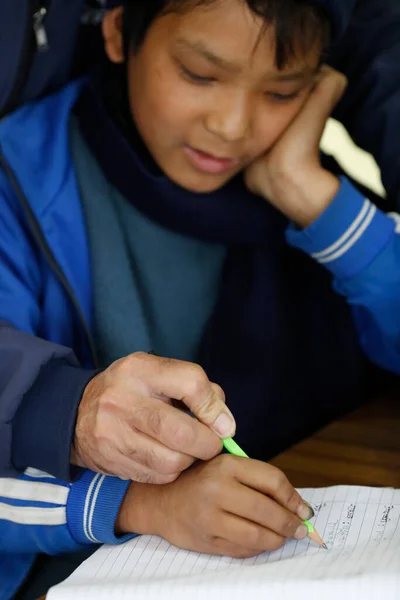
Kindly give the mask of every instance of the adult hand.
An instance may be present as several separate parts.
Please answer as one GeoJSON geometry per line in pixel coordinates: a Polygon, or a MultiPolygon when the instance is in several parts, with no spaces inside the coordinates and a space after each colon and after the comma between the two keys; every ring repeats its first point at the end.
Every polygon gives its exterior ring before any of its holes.
{"type": "Polygon", "coordinates": [[[226,455],[221,455],[206,463],[200,463],[185,472],[174,482],[164,486],[134,485],[130,486],[121,508],[116,525],[118,534],[125,533],[154,534],[159,535],[178,547],[205,553],[227,555],[235,557],[247,557],[279,548],[289,538],[304,539],[308,532],[302,521],[312,517],[312,510],[303,500],[281,471],[263,462],[226,455]]]}
{"type": "Polygon", "coordinates": [[[320,142],[328,119],[345,91],[347,84],[346,77],[329,67],[323,66],[319,80],[297,116],[270,151],[251,165],[245,173],[246,184],[251,191],[263,197],[299,226],[306,227],[316,220],[333,200],[340,188],[340,181],[331,173],[323,169],[320,162],[320,142]]]}
{"type": "Polygon", "coordinates": [[[163,484],[173,481],[197,459],[208,460],[220,453],[222,447],[221,438],[229,437],[235,433],[235,422],[225,403],[224,393],[220,387],[210,381],[201,367],[190,363],[162,358],[142,353],[136,353],[116,362],[93,379],[86,388],[79,408],[71,459],[71,463],[100,472],[139,482],[163,484]],[[172,400],[181,401],[196,416],[198,421],[172,405],[172,400]]]}

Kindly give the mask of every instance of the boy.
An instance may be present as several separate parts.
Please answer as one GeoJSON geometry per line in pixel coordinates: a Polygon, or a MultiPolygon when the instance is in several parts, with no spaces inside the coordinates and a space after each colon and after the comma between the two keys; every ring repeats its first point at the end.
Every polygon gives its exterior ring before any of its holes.
{"type": "MultiPolygon", "coordinates": [[[[11,366],[15,355],[39,352],[45,341],[54,344],[14,417],[13,457],[16,470],[39,466],[37,454],[28,464],[21,433],[24,422],[35,428],[45,405],[54,428],[55,455],[60,451],[56,436],[70,439],[61,425],[73,417],[75,432],[72,463],[119,475],[120,479],[81,469],[69,484],[28,468],[19,479],[3,479],[0,490],[1,598],[11,598],[31,568],[35,554],[75,552],[102,542],[116,543],[135,533],[155,533],[184,548],[243,557],[279,547],[289,536],[301,539],[307,534],[301,521],[311,513],[283,474],[264,463],[221,456],[191,466],[195,452],[171,469],[169,484],[156,486],[147,472],[137,471],[136,484],[121,479],[128,474],[107,437],[107,421],[103,425],[103,454],[98,464],[89,457],[99,404],[106,406],[110,429],[118,421],[122,448],[128,436],[129,410],[121,419],[120,397],[128,390],[132,405],[145,396],[139,412],[152,410],[154,430],[160,428],[156,403],[182,397],[153,383],[181,360],[198,362],[227,395],[227,402],[238,423],[237,439],[253,458],[265,459],[359,401],[371,380],[363,353],[381,367],[399,373],[400,291],[396,223],[360,195],[345,178],[340,180],[321,166],[318,147],[325,122],[346,87],[342,76],[323,67],[323,55],[335,36],[336,1],[230,0],[132,1],[106,15],[103,29],[109,64],[89,82],[79,82],[40,103],[19,111],[1,124],[2,160],[2,233],[0,241],[0,318],[5,322],[2,345],[10,365],[2,370],[3,406],[15,404],[17,375],[11,366]],[[72,348],[81,363],[66,366],[62,346],[72,348]],[[81,399],[78,415],[66,404],[79,390],[81,399]],[[94,373],[88,337],[103,371],[94,373]],[[152,350],[177,362],[140,354],[152,350]],[[18,181],[27,198],[15,195],[18,181]]],[[[154,459],[147,430],[135,452],[154,459]]],[[[24,597],[36,596],[53,582],[42,577],[43,590],[35,589],[32,574],[24,597]]],[[[208,383],[210,395],[224,396],[220,388],[208,383]]],[[[168,390],[179,388],[178,369],[168,390]]]]}

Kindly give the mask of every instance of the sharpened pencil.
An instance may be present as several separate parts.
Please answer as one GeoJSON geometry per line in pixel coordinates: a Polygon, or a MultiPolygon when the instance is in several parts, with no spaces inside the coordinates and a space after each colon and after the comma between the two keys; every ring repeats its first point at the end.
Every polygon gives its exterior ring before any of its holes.
{"type": "Polygon", "coordinates": [[[321,536],[319,534],[314,527],[309,521],[305,521],[304,524],[306,525],[308,532],[308,537],[315,543],[324,549],[328,549],[328,548],[321,536]]]}

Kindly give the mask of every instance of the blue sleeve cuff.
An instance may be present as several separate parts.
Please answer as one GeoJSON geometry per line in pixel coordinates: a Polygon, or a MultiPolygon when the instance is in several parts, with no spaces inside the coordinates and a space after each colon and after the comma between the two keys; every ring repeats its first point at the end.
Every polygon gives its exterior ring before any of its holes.
{"type": "Polygon", "coordinates": [[[304,230],[298,230],[294,224],[289,225],[286,233],[286,237],[289,244],[309,254],[317,261],[331,271],[337,278],[342,279],[352,277],[364,269],[380,254],[395,232],[395,222],[380,210],[353,187],[347,179],[343,177],[341,187],[337,195],[333,201],[317,220],[304,230]]]}
{"type": "Polygon", "coordinates": [[[119,544],[131,539],[135,535],[128,535],[120,537],[115,536],[115,523],[123,500],[131,482],[122,480],[114,477],[98,474],[91,471],[85,471],[80,479],[72,485],[67,506],[67,522],[71,534],[79,544],[119,544]]]}
{"type": "Polygon", "coordinates": [[[26,393],[14,419],[13,426],[12,458],[14,466],[21,472],[30,467],[34,467],[65,481],[71,481],[73,473],[70,463],[71,448],[75,429],[77,412],[85,387],[98,372],[83,369],[78,366],[70,364],[66,358],[52,359],[48,364],[44,365],[32,387],[26,393]]]}

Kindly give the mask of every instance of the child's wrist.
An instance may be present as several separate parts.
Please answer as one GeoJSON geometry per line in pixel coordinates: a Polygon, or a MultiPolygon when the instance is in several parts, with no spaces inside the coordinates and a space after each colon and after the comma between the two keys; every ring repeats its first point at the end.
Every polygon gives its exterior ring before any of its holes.
{"type": "Polygon", "coordinates": [[[293,169],[291,173],[279,173],[279,178],[271,187],[272,193],[264,195],[268,200],[290,220],[303,229],[308,227],[321,216],[321,215],[332,202],[340,190],[340,181],[336,176],[320,167],[314,167],[308,171],[304,169],[293,169]]]}
{"type": "Polygon", "coordinates": [[[148,534],[158,534],[158,528],[157,522],[158,516],[158,498],[161,486],[132,482],[128,489],[121,506],[115,525],[115,532],[117,536],[134,533],[143,535],[148,534]]]}
{"type": "Polygon", "coordinates": [[[286,215],[298,226],[304,229],[308,227],[317,220],[332,202],[339,192],[341,183],[339,179],[331,173],[323,169],[319,169],[305,179],[305,183],[294,188],[294,194],[296,194],[296,201],[293,205],[293,211],[291,215],[286,215]]]}

